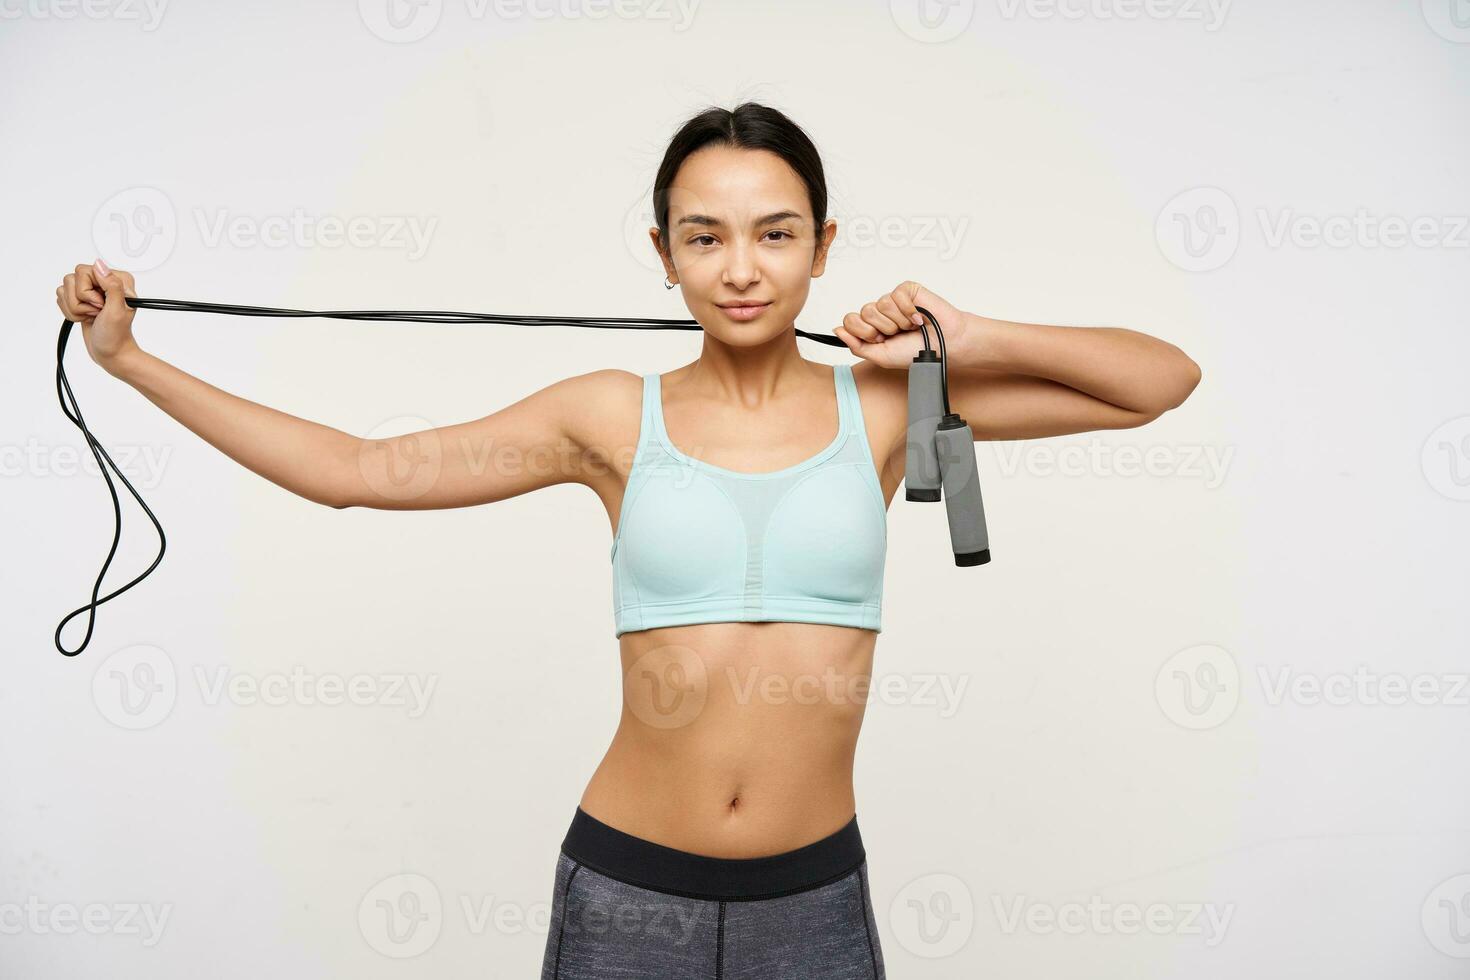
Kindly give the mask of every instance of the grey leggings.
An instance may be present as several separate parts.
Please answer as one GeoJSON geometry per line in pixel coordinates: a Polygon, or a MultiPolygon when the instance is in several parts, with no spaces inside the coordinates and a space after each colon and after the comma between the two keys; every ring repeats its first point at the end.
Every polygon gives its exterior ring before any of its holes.
{"type": "Polygon", "coordinates": [[[778,855],[744,859],[713,858],[670,848],[622,832],[596,820],[579,808],[557,859],[550,926],[540,980],[864,980],[883,980],[885,973],[869,891],[866,858],[854,818],[841,830],[810,845],[778,855]]]}

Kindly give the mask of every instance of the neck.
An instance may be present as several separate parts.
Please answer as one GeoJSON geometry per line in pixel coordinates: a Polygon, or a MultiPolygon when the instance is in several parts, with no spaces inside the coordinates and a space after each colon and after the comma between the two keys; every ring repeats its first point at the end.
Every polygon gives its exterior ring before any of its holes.
{"type": "Polygon", "coordinates": [[[695,361],[683,383],[692,383],[697,391],[752,407],[812,379],[811,363],[800,355],[794,328],[785,330],[764,343],[748,346],[737,346],[724,343],[705,331],[701,356],[695,361]]]}

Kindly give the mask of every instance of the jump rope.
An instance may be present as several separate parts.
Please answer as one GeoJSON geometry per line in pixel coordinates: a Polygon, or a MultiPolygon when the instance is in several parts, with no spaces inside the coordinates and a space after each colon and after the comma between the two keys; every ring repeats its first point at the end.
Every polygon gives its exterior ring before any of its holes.
{"type": "MultiPolygon", "coordinates": [[[[991,560],[970,425],[950,408],[944,338],[937,319],[924,307],[914,307],[933,326],[939,345],[937,353],[931,345],[927,326],[920,325],[923,345],[908,370],[908,416],[905,500],[921,502],[945,501],[955,565],[976,566],[991,560]]],[[[61,619],[55,633],[55,646],[64,656],[74,657],[85,649],[93,637],[97,607],[137,585],[160,564],[166,548],[166,539],[160,522],[85,423],[65,371],[64,357],[74,321],[62,321],[57,344],[57,392],[63,413],[83,433],[111,495],[115,524],[111,547],[94,584],[90,601],[61,619]],[[117,489],[106,467],[110,466],[153,524],[159,536],[159,551],[150,565],[135,579],[99,598],[103,579],[117,551],[122,531],[122,513],[117,489]],[[85,611],[88,615],[87,630],[78,648],[65,649],[60,636],[67,623],[85,611]]],[[[134,308],[262,317],[297,318],[301,317],[427,323],[479,323],[528,326],[565,326],[649,330],[701,330],[699,321],[650,318],[596,318],[432,311],[309,311],[164,299],[126,297],[127,305],[134,308]]],[[[796,335],[825,345],[847,347],[839,337],[796,329],[796,335]]]]}

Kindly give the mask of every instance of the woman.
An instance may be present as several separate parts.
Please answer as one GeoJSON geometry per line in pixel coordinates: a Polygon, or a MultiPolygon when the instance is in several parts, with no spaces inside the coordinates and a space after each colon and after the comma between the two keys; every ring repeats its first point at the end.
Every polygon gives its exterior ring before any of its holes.
{"type": "Polygon", "coordinates": [[[614,614],[624,674],[621,724],[580,800],[558,855],[542,978],[641,977],[884,977],[884,968],[855,811],[852,768],[880,620],[887,507],[904,475],[908,365],[920,346],[916,305],[930,310],[945,330],[951,404],[981,440],[1017,439],[1138,426],[1181,404],[1200,379],[1199,367],[1176,346],[1130,330],[1027,325],[963,312],[910,281],[846,316],[836,332],[861,362],[834,368],[801,357],[793,327],[835,236],[819,153],[801,129],[775,109],[751,103],[695,115],[673,138],[655,180],[653,246],[705,335],[698,359],[665,375],[601,370],[559,381],[482,419],[372,443],[225,393],[141,350],[131,335],[130,275],[82,265],[56,291],[64,315],[78,322],[93,360],[235,460],[296,494],[332,507],[447,508],[498,501],[557,483],[582,482],[601,497],[613,529],[614,614]],[[463,447],[442,455],[434,482],[405,494],[388,479],[393,462],[427,447],[463,447]],[[483,467],[482,446],[564,464],[483,467]]]}

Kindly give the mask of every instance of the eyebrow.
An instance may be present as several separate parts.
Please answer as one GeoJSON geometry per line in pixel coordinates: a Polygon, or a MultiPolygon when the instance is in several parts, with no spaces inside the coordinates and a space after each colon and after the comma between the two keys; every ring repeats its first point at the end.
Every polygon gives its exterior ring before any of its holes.
{"type": "MultiPolygon", "coordinates": [[[[702,226],[723,226],[723,222],[711,216],[700,214],[692,214],[683,217],[676,223],[676,227],[686,224],[692,224],[702,226]]],[[[802,219],[802,214],[789,210],[785,210],[766,215],[755,222],[757,227],[791,219],[802,219]]]]}

